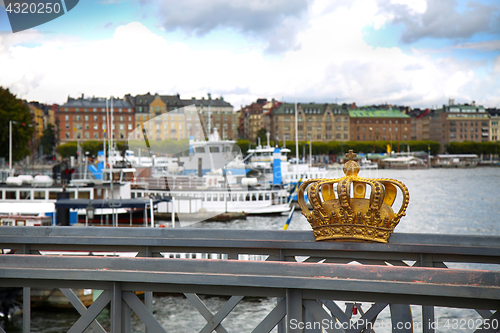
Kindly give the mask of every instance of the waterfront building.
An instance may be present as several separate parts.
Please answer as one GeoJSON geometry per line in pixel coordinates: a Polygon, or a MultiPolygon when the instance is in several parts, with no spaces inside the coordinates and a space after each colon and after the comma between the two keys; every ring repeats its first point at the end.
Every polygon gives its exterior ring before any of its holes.
{"type": "Polygon", "coordinates": [[[134,96],[128,95],[124,97],[135,107],[135,128],[141,129],[135,132],[135,137],[130,139],[142,139],[142,128],[146,131],[149,140],[177,139],[181,139],[185,138],[185,134],[183,130],[184,120],[184,116],[176,111],[184,106],[179,95],[163,95],[155,94],[153,95],[148,92],[147,94],[134,96]],[[176,113],[175,117],[170,115],[170,111],[176,113]]]}
{"type": "MultiPolygon", "coordinates": [[[[108,129],[106,114],[106,98],[98,97],[85,98],[84,95],[77,99],[69,97],[66,103],[58,107],[56,123],[59,135],[59,142],[64,143],[72,141],[80,141],[101,140],[108,137],[110,131],[114,139],[120,141],[127,141],[129,133],[133,132],[135,121],[133,105],[125,99],[113,98],[113,114],[114,122],[111,127],[111,130],[108,129]]],[[[108,99],[108,107],[111,107],[111,103],[108,99]]]]}
{"type": "Polygon", "coordinates": [[[200,99],[193,98],[186,100],[182,100],[184,106],[191,119],[186,122],[188,137],[192,136],[196,139],[201,139],[208,138],[208,128],[212,129],[216,127],[222,139],[238,139],[238,128],[240,113],[238,112],[234,112],[234,108],[231,104],[224,100],[222,96],[218,98],[212,99],[211,94],[208,94],[208,98],[203,97],[200,99]],[[196,127],[199,126],[201,121],[201,131],[196,127]],[[193,114],[194,110],[196,110],[197,115],[193,114]],[[186,108],[189,106],[195,107],[193,108],[186,108]]]}
{"type": "Polygon", "coordinates": [[[433,110],[429,109],[422,110],[418,109],[414,109],[407,114],[411,117],[411,140],[430,140],[430,121],[433,110]]]}
{"type": "MultiPolygon", "coordinates": [[[[316,141],[320,142],[339,141],[348,141],[350,137],[349,132],[349,115],[346,109],[337,104],[301,103],[297,103],[297,139],[300,141],[316,141]]],[[[265,122],[269,125],[269,130],[272,138],[277,138],[287,141],[296,139],[295,126],[295,103],[281,103],[270,110],[268,114],[269,120],[265,122]]]]}
{"type": "Polygon", "coordinates": [[[495,108],[496,109],[489,109],[487,110],[490,116],[490,141],[500,141],[500,110],[495,108]]]}
{"type": "Polygon", "coordinates": [[[448,105],[443,105],[443,107],[435,111],[430,120],[430,139],[441,143],[441,151],[443,151],[446,144],[450,142],[462,142],[466,141],[479,142],[485,142],[490,140],[490,118],[484,107],[477,105],[474,101],[470,104],[455,104],[453,99],[450,99],[448,105]]]}
{"type": "MultiPolygon", "coordinates": [[[[250,141],[255,142],[258,132],[262,128],[266,128],[265,119],[264,106],[268,104],[268,101],[265,99],[257,99],[257,101],[248,105],[244,107],[240,110],[241,123],[242,127],[241,126],[240,133],[241,137],[250,141]]],[[[267,107],[266,111],[269,111],[267,107]]]]}
{"type": "Polygon", "coordinates": [[[350,122],[350,128],[351,140],[356,141],[375,141],[379,140],[396,141],[411,140],[411,120],[410,116],[397,110],[389,109],[385,110],[369,109],[355,109],[353,110],[349,110],[350,122]]]}
{"type": "Polygon", "coordinates": [[[31,102],[27,104],[30,110],[30,112],[32,116],[32,124],[34,132],[33,133],[33,138],[37,143],[40,140],[43,134],[44,127],[43,110],[43,105],[37,102],[31,102]]]}

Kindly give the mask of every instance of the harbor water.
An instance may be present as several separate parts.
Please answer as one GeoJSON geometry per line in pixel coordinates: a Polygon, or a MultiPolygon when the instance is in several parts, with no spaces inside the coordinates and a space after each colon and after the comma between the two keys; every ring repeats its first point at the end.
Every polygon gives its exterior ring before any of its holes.
{"type": "MultiPolygon", "coordinates": [[[[416,233],[463,234],[486,235],[500,235],[500,168],[488,167],[479,167],[470,169],[375,170],[362,170],[359,176],[374,178],[391,178],[399,180],[406,184],[410,193],[410,203],[406,214],[394,232],[416,233]]],[[[167,331],[176,333],[199,332],[206,322],[188,300],[181,296],[154,296],[154,315],[164,326],[167,331]]],[[[257,325],[276,305],[276,299],[260,298],[245,298],[222,323],[228,332],[251,332],[257,325]]],[[[436,332],[473,332],[480,317],[474,310],[445,308],[435,308],[436,332]]],[[[41,312],[34,309],[32,313],[31,332],[48,333],[66,332],[80,316],[74,312],[41,312]]],[[[267,229],[278,230],[282,229],[287,216],[272,216],[270,217],[249,217],[245,220],[237,220],[229,222],[202,222],[189,227],[196,228],[267,229]]],[[[379,316],[374,327],[376,332],[390,332],[390,313],[387,307],[379,316]]],[[[310,230],[310,226],[297,209],[288,230],[310,230]]],[[[201,296],[202,300],[213,313],[217,312],[227,300],[219,297],[201,296]]],[[[422,332],[422,328],[418,326],[421,319],[421,306],[411,306],[415,325],[414,332],[422,332]]],[[[22,318],[18,315],[9,326],[6,332],[22,332],[22,318]]],[[[109,332],[109,316],[104,311],[98,319],[109,332]]],[[[145,332],[144,326],[134,317],[133,332],[145,332]]],[[[486,266],[456,265],[450,267],[483,268],[486,266]]],[[[370,303],[363,303],[362,307],[364,311],[368,310],[370,303]]],[[[336,302],[342,308],[345,302],[336,302]]],[[[499,269],[488,265],[487,269],[499,269]]],[[[89,328],[86,332],[94,332],[89,328]]]]}

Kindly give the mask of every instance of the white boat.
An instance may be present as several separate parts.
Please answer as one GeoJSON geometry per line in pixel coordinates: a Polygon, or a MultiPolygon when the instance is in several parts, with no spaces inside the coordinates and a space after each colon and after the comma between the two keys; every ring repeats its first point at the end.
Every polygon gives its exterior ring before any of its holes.
{"type": "Polygon", "coordinates": [[[262,181],[266,183],[281,183],[286,185],[291,184],[295,184],[301,179],[303,180],[317,178],[332,178],[335,176],[333,172],[325,167],[318,167],[312,166],[306,163],[291,163],[288,159],[287,154],[291,151],[285,147],[271,147],[269,143],[269,134],[268,136],[267,145],[263,146],[259,144],[256,148],[247,150],[248,167],[252,170],[248,175],[254,175],[262,181]],[[276,167],[278,160],[281,178],[276,180],[276,172],[273,171],[276,167]]]}
{"type": "Polygon", "coordinates": [[[399,156],[397,157],[389,157],[381,160],[381,164],[384,168],[399,169],[418,169],[427,168],[427,166],[423,160],[414,156],[399,156]]]}
{"type": "MultiPolygon", "coordinates": [[[[219,135],[217,128],[214,128],[214,132],[209,135],[208,140],[199,140],[189,139],[189,147],[188,156],[183,156],[179,157],[179,160],[184,169],[184,174],[199,174],[199,170],[201,169],[201,176],[212,170],[223,169],[228,167],[241,153],[241,151],[235,140],[222,140],[219,135]]],[[[245,173],[244,167],[243,169],[233,172],[245,173]]]]}
{"type": "Polygon", "coordinates": [[[474,154],[438,154],[436,158],[434,166],[444,168],[469,168],[476,167],[479,161],[478,155],[474,154]]]}
{"type": "Polygon", "coordinates": [[[48,202],[30,202],[30,204],[25,204],[27,203],[20,200],[16,202],[0,202],[0,226],[50,226],[55,224],[54,215],[55,207],[54,203],[48,202]]]}
{"type": "MultiPolygon", "coordinates": [[[[2,225],[23,225],[21,216],[26,217],[24,225],[52,224],[51,218],[47,221],[46,216],[51,216],[55,214],[55,204],[63,191],[71,199],[95,200],[122,199],[130,199],[130,188],[135,169],[104,169],[104,180],[92,179],[75,179],[63,187],[60,183],[56,185],[49,176],[36,176],[31,185],[21,184],[18,178],[14,184],[12,181],[0,184],[0,194],[2,222],[10,221],[2,225]],[[34,180],[38,178],[38,183],[34,180]]],[[[95,222],[108,224],[112,219],[111,215],[124,216],[124,220],[128,225],[130,214],[134,215],[135,222],[142,224],[144,214],[137,209],[133,210],[119,207],[112,209],[95,209],[95,222]]],[[[85,222],[86,209],[75,209],[70,211],[70,224],[85,222]]]]}

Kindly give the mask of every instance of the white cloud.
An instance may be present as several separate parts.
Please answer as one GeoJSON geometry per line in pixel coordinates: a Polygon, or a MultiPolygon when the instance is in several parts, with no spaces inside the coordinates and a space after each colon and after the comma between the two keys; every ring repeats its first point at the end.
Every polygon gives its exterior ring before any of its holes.
{"type": "Polygon", "coordinates": [[[146,93],[181,94],[181,98],[200,97],[210,91],[214,97],[221,95],[238,109],[242,105],[248,104],[259,97],[293,100],[295,90],[299,101],[312,102],[355,102],[359,105],[385,102],[422,107],[442,104],[450,97],[466,96],[487,105],[498,104],[499,74],[483,64],[448,58],[436,59],[427,53],[404,54],[399,48],[372,47],[363,40],[362,29],[368,25],[384,24],[389,19],[381,14],[376,1],[358,1],[334,8],[318,1],[312,4],[296,38],[300,48],[284,52],[281,57],[270,57],[255,49],[215,49],[192,48],[189,43],[172,43],[137,22],[118,27],[111,39],[100,41],[85,41],[58,36],[43,36],[36,33],[28,34],[0,35],[0,85],[9,87],[21,97],[42,102],[64,103],[68,95],[122,96],[127,93],[136,94],[146,93]],[[477,67],[488,73],[483,81],[473,72],[477,67]],[[22,46],[27,42],[40,41],[40,46],[22,46]]]}

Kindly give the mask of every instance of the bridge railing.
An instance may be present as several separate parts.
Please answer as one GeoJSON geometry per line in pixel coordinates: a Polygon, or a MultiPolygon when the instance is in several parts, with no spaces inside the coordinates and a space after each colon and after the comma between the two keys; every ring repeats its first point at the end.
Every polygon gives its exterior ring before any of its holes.
{"type": "Polygon", "coordinates": [[[268,332],[278,326],[278,332],[358,332],[371,332],[378,315],[384,308],[390,307],[392,332],[411,332],[415,326],[408,304],[422,305],[422,332],[435,332],[434,306],[476,309],[482,320],[474,329],[479,332],[499,332],[500,314],[500,300],[500,237],[465,235],[393,234],[388,244],[339,242],[315,242],[311,231],[240,230],[137,228],[15,227],[2,229],[0,244],[3,249],[16,249],[16,255],[0,255],[0,287],[24,287],[24,332],[30,332],[30,288],[60,288],[81,315],[69,332],[83,332],[89,325],[97,332],[105,331],[95,319],[105,306],[111,302],[111,332],[130,332],[130,312],[134,312],[152,333],[166,331],[152,314],[152,292],[182,293],[208,322],[200,332],[225,332],[222,321],[245,296],[277,297],[276,306],[252,332],[268,332]],[[97,300],[87,309],[69,288],[85,288],[105,290],[97,300]],[[209,311],[197,294],[232,296],[216,314],[209,311]],[[348,303],[343,310],[335,301],[373,302],[369,310],[364,310],[354,303],[348,303]],[[76,250],[94,256],[55,256],[49,255],[76,250]],[[138,257],[103,257],[95,254],[134,254],[138,257]],[[185,259],[194,255],[207,258],[211,255],[229,260],[185,259]],[[147,291],[144,304],[135,296],[134,291],[147,291]],[[352,315],[355,305],[362,315],[355,319],[352,315]],[[264,260],[236,260],[250,256],[264,260]],[[184,259],[170,259],[170,254],[178,255],[184,259]],[[465,268],[446,268],[460,265],[465,268]],[[362,265],[345,265],[354,262],[362,265]]]}

